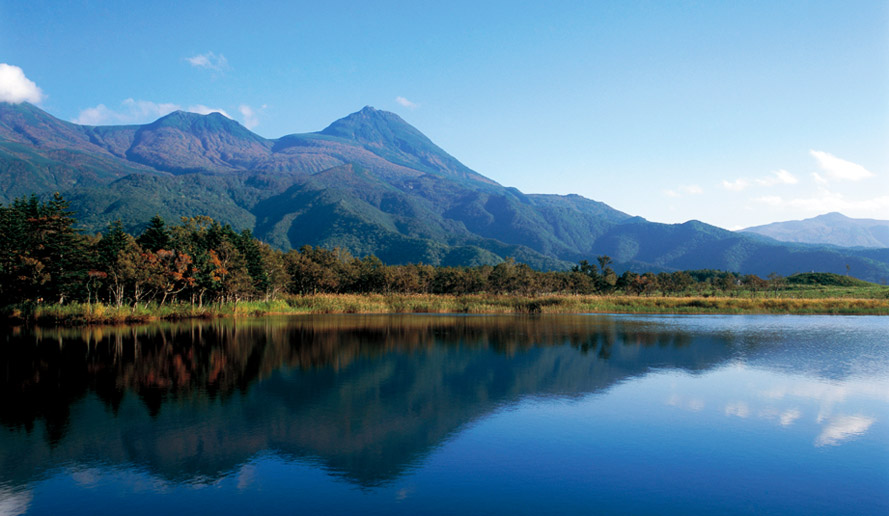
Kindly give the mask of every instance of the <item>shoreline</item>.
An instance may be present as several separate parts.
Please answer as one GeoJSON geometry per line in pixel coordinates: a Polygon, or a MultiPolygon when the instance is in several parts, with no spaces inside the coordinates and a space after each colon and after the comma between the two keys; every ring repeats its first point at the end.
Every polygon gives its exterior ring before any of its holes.
{"type": "Polygon", "coordinates": [[[584,295],[544,295],[538,296],[411,294],[320,294],[316,295],[290,296],[283,299],[261,302],[243,302],[197,307],[187,304],[112,307],[102,304],[39,305],[20,309],[8,309],[3,318],[4,325],[71,326],[142,323],[165,320],[210,319],[225,317],[252,317],[270,315],[357,314],[526,314],[577,314],[581,313],[746,315],[757,314],[790,315],[889,315],[889,299],[837,297],[811,298],[789,297],[670,296],[584,295]]]}

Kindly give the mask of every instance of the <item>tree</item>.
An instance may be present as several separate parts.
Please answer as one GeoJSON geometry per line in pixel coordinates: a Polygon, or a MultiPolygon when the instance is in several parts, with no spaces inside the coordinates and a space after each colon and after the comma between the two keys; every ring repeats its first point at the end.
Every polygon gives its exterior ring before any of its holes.
{"type": "Polygon", "coordinates": [[[591,294],[598,290],[601,279],[597,268],[595,264],[591,264],[586,260],[581,260],[578,264],[572,267],[571,272],[571,288],[573,292],[580,294],[591,294]]]}
{"type": "Polygon", "coordinates": [[[156,263],[152,277],[153,283],[157,286],[162,295],[160,304],[164,305],[169,296],[178,294],[187,288],[193,287],[196,282],[191,256],[182,252],[161,249],[154,253],[149,252],[144,253],[145,262],[156,263]]]}
{"type": "Polygon", "coordinates": [[[640,290],[638,290],[639,285],[638,280],[639,275],[637,273],[630,271],[625,271],[620,277],[615,286],[628,294],[639,294],[640,290]]]}
{"type": "Polygon", "coordinates": [[[610,265],[614,262],[608,255],[602,255],[597,258],[601,272],[599,277],[597,286],[599,290],[604,293],[612,293],[616,286],[618,278],[615,272],[610,265]]]}
{"type": "Polygon", "coordinates": [[[279,251],[274,250],[268,245],[263,243],[259,243],[259,250],[263,266],[267,279],[264,290],[260,292],[264,294],[266,301],[277,296],[278,294],[286,289],[291,279],[287,270],[283,254],[279,251]]]}
{"type": "Polygon", "coordinates": [[[284,262],[286,270],[290,277],[288,290],[293,293],[302,294],[314,294],[320,292],[334,293],[341,291],[352,282],[351,271],[347,271],[346,262],[351,262],[352,258],[348,253],[338,249],[330,250],[305,245],[298,251],[290,251],[284,255],[284,262]]]}
{"type": "Polygon", "coordinates": [[[775,297],[778,297],[779,291],[780,290],[786,287],[786,278],[774,272],[773,272],[768,275],[768,279],[769,287],[775,291],[775,297]]]}
{"type": "Polygon", "coordinates": [[[762,279],[755,275],[749,274],[742,277],[741,281],[744,286],[752,291],[752,296],[756,298],[756,293],[760,290],[764,290],[769,286],[768,282],[762,279]]]}
{"type": "Polygon", "coordinates": [[[159,215],[155,215],[150,221],[148,226],[138,238],[137,241],[143,249],[156,253],[159,249],[171,249],[171,237],[163,219],[159,215]]]}
{"type": "Polygon", "coordinates": [[[102,236],[100,241],[96,245],[96,252],[99,263],[110,267],[117,259],[120,253],[133,243],[132,237],[126,233],[120,220],[118,218],[115,222],[110,223],[106,231],[102,236]]]}
{"type": "Polygon", "coordinates": [[[66,299],[74,298],[80,289],[87,271],[87,262],[83,237],[74,228],[75,219],[69,208],[69,204],[59,193],[55,193],[52,199],[46,203],[43,228],[46,233],[44,245],[47,269],[52,279],[51,288],[47,291],[48,297],[57,299],[60,304],[66,299]]]}
{"type": "Polygon", "coordinates": [[[636,280],[641,284],[641,293],[647,296],[651,296],[653,294],[658,290],[659,286],[658,276],[651,272],[646,272],[636,280]]]}
{"type": "Polygon", "coordinates": [[[354,280],[351,286],[351,290],[354,291],[367,293],[372,292],[383,292],[387,291],[389,286],[385,272],[385,267],[381,260],[373,255],[368,255],[361,259],[355,259],[352,263],[352,268],[354,272],[354,280]]]}
{"type": "Polygon", "coordinates": [[[247,272],[245,260],[236,247],[227,241],[222,240],[216,249],[209,249],[210,278],[214,293],[218,302],[236,302],[252,294],[252,284],[250,276],[247,272]]]}
{"type": "Polygon", "coordinates": [[[55,300],[60,303],[79,296],[84,291],[89,264],[84,237],[74,229],[74,220],[66,202],[57,192],[49,201],[42,202],[35,196],[14,200],[11,206],[0,208],[0,289],[7,301],[42,300],[55,300]]]}
{"type": "Polygon", "coordinates": [[[488,283],[487,287],[489,291],[500,294],[514,291],[518,285],[517,271],[517,267],[514,259],[510,257],[505,260],[494,267],[488,279],[488,283]]]}

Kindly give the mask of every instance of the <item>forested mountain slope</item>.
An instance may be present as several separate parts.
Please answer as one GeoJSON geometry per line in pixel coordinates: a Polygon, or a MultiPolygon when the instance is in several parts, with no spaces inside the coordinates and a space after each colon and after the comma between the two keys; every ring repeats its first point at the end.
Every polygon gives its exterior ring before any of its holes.
{"type": "Polygon", "coordinates": [[[155,213],[171,221],[183,216],[207,215],[240,229],[251,229],[256,236],[283,250],[304,245],[345,248],[356,255],[375,254],[388,263],[422,262],[447,265],[495,263],[510,256],[539,268],[560,268],[606,253],[615,259],[616,269],[659,270],[714,268],[761,275],[816,270],[851,274],[874,282],[889,277],[889,258],[884,253],[777,242],[760,236],[734,233],[698,222],[672,225],[652,223],[576,195],[530,195],[501,185],[466,167],[397,115],[367,107],[332,123],[321,131],[267,140],[220,114],[200,115],[177,111],[148,124],[137,126],[83,126],[62,121],[29,104],[0,103],[0,203],[31,193],[61,192],[69,199],[86,231],[98,231],[119,218],[130,231],[140,231],[155,213]]]}

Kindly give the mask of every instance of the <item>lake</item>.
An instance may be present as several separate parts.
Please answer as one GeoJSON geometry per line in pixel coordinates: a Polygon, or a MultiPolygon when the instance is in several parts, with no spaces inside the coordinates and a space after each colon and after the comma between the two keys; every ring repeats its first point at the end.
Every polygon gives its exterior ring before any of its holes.
{"type": "Polygon", "coordinates": [[[825,316],[655,316],[599,315],[518,316],[336,315],[193,321],[122,327],[4,330],[0,347],[0,515],[37,514],[583,514],[889,514],[889,318],[825,316]]]}

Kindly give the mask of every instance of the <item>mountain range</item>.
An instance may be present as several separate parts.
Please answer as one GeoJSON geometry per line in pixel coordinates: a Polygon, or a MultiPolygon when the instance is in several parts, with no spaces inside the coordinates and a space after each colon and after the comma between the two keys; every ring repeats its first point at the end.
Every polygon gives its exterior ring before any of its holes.
{"type": "Polygon", "coordinates": [[[861,247],[884,248],[889,247],[889,220],[863,219],[854,219],[837,212],[833,212],[804,220],[780,222],[747,228],[742,231],[763,235],[785,242],[797,242],[817,244],[828,244],[849,247],[861,247]]]}
{"type": "Polygon", "coordinates": [[[64,122],[30,104],[0,103],[0,203],[25,195],[62,192],[76,212],[79,222],[86,231],[100,231],[119,218],[127,229],[138,233],[154,214],[173,221],[183,216],[207,215],[283,249],[307,245],[343,248],[358,256],[372,253],[389,263],[420,262],[443,265],[473,265],[498,262],[509,257],[541,269],[558,269],[605,254],[613,257],[617,270],[656,271],[709,268],[765,275],[815,270],[853,275],[866,280],[882,282],[889,278],[889,249],[849,249],[818,245],[782,243],[760,235],[732,232],[697,221],[680,224],[660,224],[626,214],[603,203],[575,195],[526,194],[500,184],[466,167],[397,115],[367,107],[336,121],[321,131],[266,139],[219,113],[204,115],[177,111],[146,125],[88,126],[64,122]]]}

